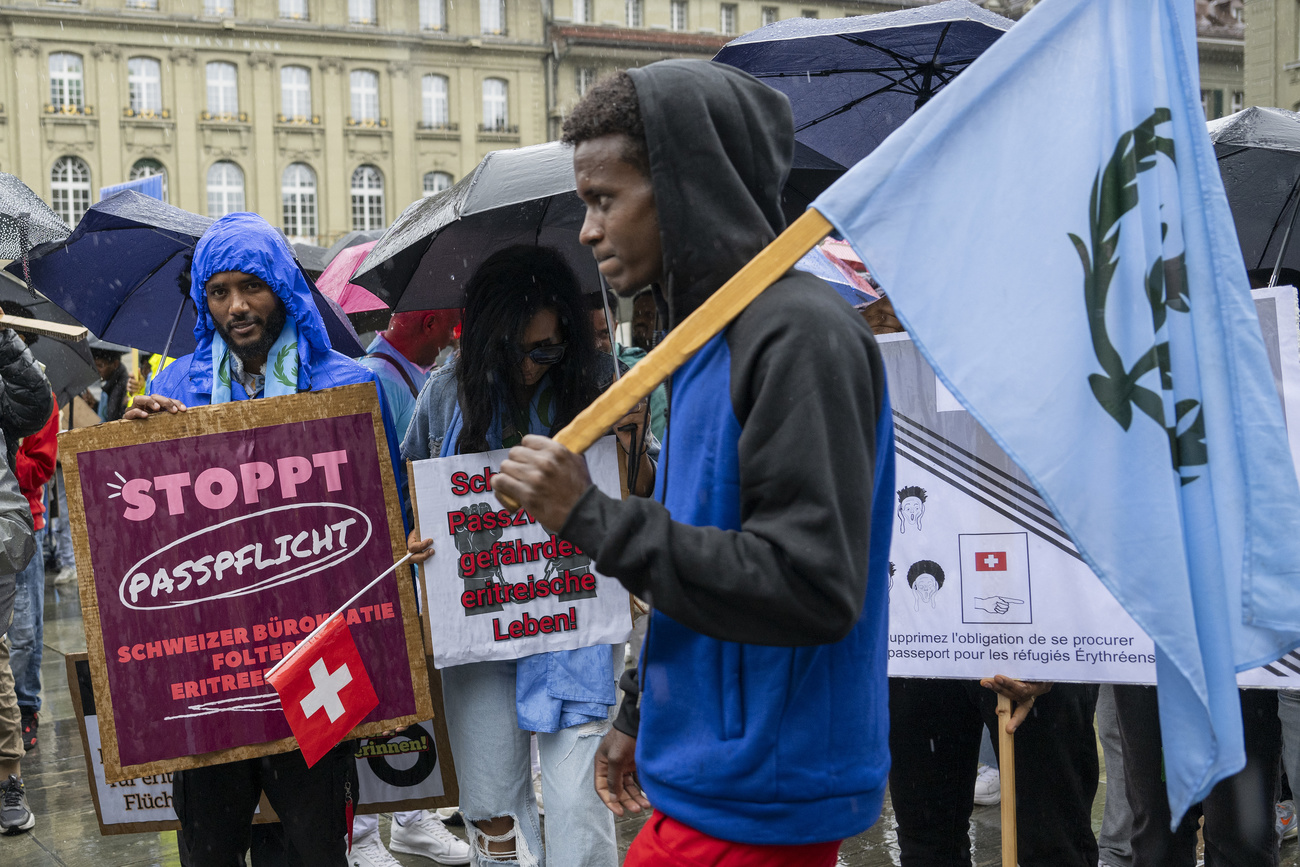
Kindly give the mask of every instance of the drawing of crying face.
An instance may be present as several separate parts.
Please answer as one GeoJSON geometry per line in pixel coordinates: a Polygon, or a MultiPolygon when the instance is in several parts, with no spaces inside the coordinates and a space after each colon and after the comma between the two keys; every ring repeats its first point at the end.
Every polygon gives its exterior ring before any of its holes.
{"type": "Polygon", "coordinates": [[[941,567],[933,561],[923,560],[913,564],[908,572],[908,582],[914,594],[915,607],[917,611],[922,610],[923,605],[928,605],[932,610],[936,608],[935,596],[944,584],[944,573],[941,567]]]}
{"type": "Polygon", "coordinates": [[[899,533],[906,533],[909,523],[917,529],[921,530],[921,520],[925,511],[925,504],[927,497],[925,490],[916,486],[907,486],[897,492],[898,496],[899,533]]]}

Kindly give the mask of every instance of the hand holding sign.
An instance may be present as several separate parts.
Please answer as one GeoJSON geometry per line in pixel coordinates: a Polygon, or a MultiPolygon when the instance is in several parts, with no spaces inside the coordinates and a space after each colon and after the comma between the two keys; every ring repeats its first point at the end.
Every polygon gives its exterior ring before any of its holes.
{"type": "Polygon", "coordinates": [[[1011,597],[995,596],[987,597],[974,597],[974,604],[976,609],[1000,615],[1006,614],[1010,609],[1010,604],[1024,604],[1023,600],[1011,597]]]}

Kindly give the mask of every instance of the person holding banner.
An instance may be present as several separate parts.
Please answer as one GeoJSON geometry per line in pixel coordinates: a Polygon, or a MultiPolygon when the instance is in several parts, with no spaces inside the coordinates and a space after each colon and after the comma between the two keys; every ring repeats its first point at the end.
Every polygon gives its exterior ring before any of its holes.
{"type": "MultiPolygon", "coordinates": [[[[834,865],[841,840],[867,829],[880,815],[889,764],[886,682],[888,555],[893,509],[893,430],[882,359],[870,330],[827,284],[806,273],[790,270],[674,374],[656,498],[615,501],[591,486],[584,460],[545,436],[524,437],[492,480],[498,494],[515,500],[546,527],[595,556],[598,569],[654,605],[643,654],[639,707],[632,677],[618,720],[597,754],[594,784],[613,813],[657,809],[628,852],[626,865],[834,865]]],[[[787,97],[732,67],[697,61],[669,60],[615,74],[594,86],[565,119],[564,139],[573,144],[577,190],[587,207],[582,233],[612,289],[625,297],[652,283],[666,295],[670,327],[676,327],[784,228],[780,192],[791,165],[795,134],[787,97]]]]}
{"type": "MultiPolygon", "coordinates": [[[[200,314],[195,324],[196,352],[171,363],[154,378],[149,395],[135,397],[124,418],[141,420],[152,413],[183,412],[187,407],[319,390],[354,383],[376,384],[391,456],[398,453],[388,406],[375,374],[333,349],[307,283],[283,237],[258,215],[240,212],[226,215],[212,225],[195,246],[189,292],[200,314]]],[[[300,751],[176,772],[173,777],[175,810],[181,823],[179,843],[185,867],[226,867],[242,863],[249,846],[252,817],[262,790],[280,817],[286,837],[302,863],[327,867],[346,867],[346,804],[357,790],[351,744],[345,741],[309,769],[300,751]]],[[[395,461],[394,471],[401,490],[404,473],[395,461]]]]}
{"type": "MultiPolygon", "coordinates": [[[[475,662],[441,669],[446,713],[460,791],[460,805],[478,863],[577,865],[615,867],[617,856],[613,818],[587,783],[615,696],[614,648],[606,644],[500,661],[475,662]],[[537,732],[546,807],[545,860],[531,778],[529,732],[537,732]]],[[[482,264],[467,285],[460,356],[434,374],[422,392],[402,449],[407,460],[482,452],[516,445],[527,435],[553,433],[577,415],[613,377],[609,358],[597,352],[590,319],[577,279],[558,253],[546,247],[518,246],[495,253],[482,264]]],[[[644,408],[618,436],[627,451],[643,440],[644,408]]],[[[654,470],[648,451],[637,454],[643,491],[653,483],[654,470]]],[[[432,541],[412,533],[410,549],[422,561],[432,554],[432,541]]]]}

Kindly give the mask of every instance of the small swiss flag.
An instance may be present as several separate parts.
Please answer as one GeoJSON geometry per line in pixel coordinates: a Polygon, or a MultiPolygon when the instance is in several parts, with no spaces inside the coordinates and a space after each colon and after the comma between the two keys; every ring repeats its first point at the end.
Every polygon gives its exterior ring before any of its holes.
{"type": "Polygon", "coordinates": [[[336,745],[367,715],[378,705],[378,698],[362,663],[357,647],[343,618],[336,615],[331,618],[266,679],[277,691],[286,716],[309,768],[336,745]]]}
{"type": "Polygon", "coordinates": [[[976,567],[976,571],[1007,571],[1007,557],[1006,552],[977,552],[975,556],[976,567]]]}

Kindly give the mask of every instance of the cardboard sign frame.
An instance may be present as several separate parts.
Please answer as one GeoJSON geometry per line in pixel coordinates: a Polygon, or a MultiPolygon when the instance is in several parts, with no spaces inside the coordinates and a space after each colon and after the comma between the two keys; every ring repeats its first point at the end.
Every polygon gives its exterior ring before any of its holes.
{"type": "MultiPolygon", "coordinates": [[[[438,753],[445,795],[437,798],[417,798],[384,802],[359,802],[356,806],[356,814],[377,814],[387,812],[454,807],[458,805],[459,791],[443,713],[440,674],[429,664],[430,685],[435,714],[432,720],[435,744],[438,753]]],[[[65,665],[68,684],[86,763],[87,779],[101,836],[176,831],[181,827],[178,820],[153,821],[105,824],[93,767],[84,709],[76,667],[79,662],[88,662],[88,654],[84,652],[66,654],[65,665]]],[[[280,821],[263,793],[258,811],[253,820],[254,824],[274,823],[280,821]]]]}
{"type": "MultiPolygon", "coordinates": [[[[145,420],[124,420],[61,433],[58,444],[64,467],[73,544],[78,573],[80,597],[92,679],[96,696],[106,779],[111,782],[287,752],[299,748],[295,737],[125,766],[119,759],[116,721],[113,711],[93,564],[91,560],[78,456],[86,452],[337,417],[370,414],[373,424],[394,562],[406,554],[406,544],[395,479],[375,386],[366,382],[321,391],[190,408],[186,412],[154,414],[145,420]]],[[[410,570],[405,565],[395,572],[415,703],[415,714],[392,719],[363,723],[348,733],[348,738],[363,737],[433,717],[424,649],[410,570]]]]}

